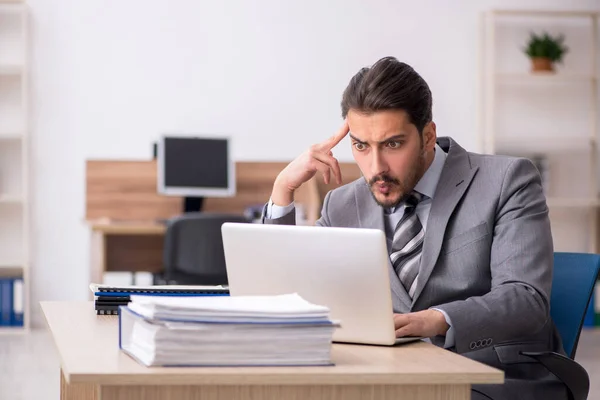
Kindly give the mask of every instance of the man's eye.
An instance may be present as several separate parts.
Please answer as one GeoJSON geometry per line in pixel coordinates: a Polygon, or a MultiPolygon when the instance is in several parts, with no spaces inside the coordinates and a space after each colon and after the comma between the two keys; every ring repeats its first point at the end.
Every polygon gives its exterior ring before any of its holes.
{"type": "Polygon", "coordinates": [[[366,148],[365,144],[361,143],[354,143],[354,145],[356,149],[356,150],[361,151],[362,151],[366,148]]]}
{"type": "Polygon", "coordinates": [[[401,143],[397,141],[387,142],[388,147],[394,149],[399,148],[401,145],[401,143]]]}

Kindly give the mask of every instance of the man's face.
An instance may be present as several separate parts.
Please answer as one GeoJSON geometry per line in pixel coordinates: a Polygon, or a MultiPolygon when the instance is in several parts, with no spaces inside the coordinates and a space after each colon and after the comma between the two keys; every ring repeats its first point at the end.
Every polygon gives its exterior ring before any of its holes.
{"type": "Polygon", "coordinates": [[[436,137],[435,125],[432,121],[425,127],[422,138],[415,125],[411,123],[408,115],[405,111],[397,110],[381,111],[367,115],[350,109],[347,116],[351,139],[353,155],[377,203],[383,207],[393,207],[403,200],[405,195],[409,194],[413,189],[433,160],[436,137]]]}

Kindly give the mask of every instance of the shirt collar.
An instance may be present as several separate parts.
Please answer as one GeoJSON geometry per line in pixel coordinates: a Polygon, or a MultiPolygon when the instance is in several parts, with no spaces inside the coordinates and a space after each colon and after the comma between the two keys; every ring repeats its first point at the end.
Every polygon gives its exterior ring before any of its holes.
{"type": "Polygon", "coordinates": [[[431,164],[417,184],[414,189],[418,192],[431,199],[433,199],[437,186],[443,170],[443,168],[447,155],[437,143],[435,149],[434,158],[431,164]]]}

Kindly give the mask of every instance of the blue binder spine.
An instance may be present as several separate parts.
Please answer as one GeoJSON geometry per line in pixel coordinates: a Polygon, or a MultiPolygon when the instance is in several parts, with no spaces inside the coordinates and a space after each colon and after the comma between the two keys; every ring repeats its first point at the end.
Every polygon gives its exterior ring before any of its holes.
{"type": "Polygon", "coordinates": [[[2,279],[2,300],[1,304],[2,310],[2,316],[0,320],[0,325],[5,326],[11,326],[11,318],[13,305],[12,292],[12,279],[2,279]]]}
{"type": "Polygon", "coordinates": [[[0,279],[0,326],[3,326],[4,306],[4,283],[3,283],[5,279],[1,278],[0,279]]]}

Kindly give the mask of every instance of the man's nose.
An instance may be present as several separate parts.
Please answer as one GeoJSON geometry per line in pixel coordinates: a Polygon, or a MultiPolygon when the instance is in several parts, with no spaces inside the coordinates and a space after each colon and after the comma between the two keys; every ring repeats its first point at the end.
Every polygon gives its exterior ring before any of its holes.
{"type": "Polygon", "coordinates": [[[388,168],[387,164],[379,151],[373,151],[372,154],[371,166],[371,170],[372,176],[376,176],[381,175],[387,172],[388,168]]]}

